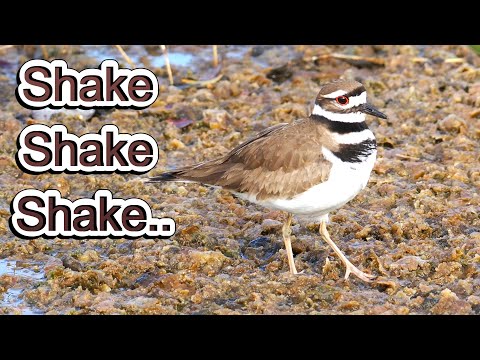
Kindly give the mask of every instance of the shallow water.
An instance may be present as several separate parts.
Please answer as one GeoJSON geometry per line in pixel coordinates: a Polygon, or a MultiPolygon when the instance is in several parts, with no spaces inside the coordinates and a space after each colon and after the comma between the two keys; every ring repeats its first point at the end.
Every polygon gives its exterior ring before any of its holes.
{"type": "Polygon", "coordinates": [[[3,275],[10,275],[16,278],[18,283],[4,293],[0,293],[0,308],[4,307],[10,309],[15,309],[15,312],[23,315],[38,315],[43,313],[38,309],[36,309],[25,303],[22,295],[24,291],[25,282],[28,283],[34,283],[45,279],[45,274],[41,271],[35,271],[28,268],[20,268],[16,267],[17,262],[14,260],[0,259],[0,277],[3,275]]]}
{"type": "Polygon", "coordinates": [[[35,271],[28,268],[20,267],[16,267],[17,262],[13,260],[2,259],[0,262],[0,276],[5,274],[8,275],[13,275],[17,277],[24,278],[30,280],[40,280],[45,279],[45,274],[40,271],[35,271]]]}
{"type": "MultiPolygon", "coordinates": [[[[141,57],[144,56],[148,58],[150,64],[155,67],[163,67],[165,64],[165,58],[163,54],[159,54],[155,56],[150,55],[137,47],[136,46],[135,51],[128,51],[128,55],[134,63],[141,64],[141,57]]],[[[97,59],[99,63],[108,58],[123,59],[118,51],[114,48],[109,49],[103,46],[101,47],[93,47],[86,50],[85,54],[93,58],[97,59]]],[[[169,61],[172,66],[189,66],[194,58],[194,55],[189,53],[173,51],[168,52],[169,61]]]]}

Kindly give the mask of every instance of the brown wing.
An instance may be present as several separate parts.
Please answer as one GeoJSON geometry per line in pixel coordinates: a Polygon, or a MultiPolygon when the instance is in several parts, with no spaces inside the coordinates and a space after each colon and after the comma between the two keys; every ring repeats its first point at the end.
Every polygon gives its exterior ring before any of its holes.
{"type": "Polygon", "coordinates": [[[282,123],[266,129],[258,134],[253,138],[239,145],[222,158],[169,172],[152,179],[150,181],[181,180],[187,180],[221,186],[226,189],[241,193],[246,192],[253,194],[260,200],[282,197],[290,198],[327,179],[331,164],[322,156],[322,145],[327,145],[328,139],[325,135],[325,128],[309,119],[305,119],[290,124],[282,123]]]}

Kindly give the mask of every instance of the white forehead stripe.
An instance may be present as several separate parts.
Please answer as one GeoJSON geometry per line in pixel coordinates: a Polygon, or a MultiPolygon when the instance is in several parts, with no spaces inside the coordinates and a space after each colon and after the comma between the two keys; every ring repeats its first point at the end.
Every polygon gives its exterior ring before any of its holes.
{"type": "Polygon", "coordinates": [[[366,98],[367,96],[366,91],[365,91],[360,94],[361,95],[353,96],[349,97],[349,102],[347,106],[345,106],[345,108],[349,108],[360,105],[364,104],[367,102],[366,98]]]}
{"type": "Polygon", "coordinates": [[[325,110],[315,103],[312,113],[314,115],[322,116],[330,120],[335,121],[350,123],[361,122],[365,121],[365,114],[361,112],[347,113],[336,113],[325,110]]]}
{"type": "Polygon", "coordinates": [[[343,90],[338,90],[336,91],[325,95],[321,95],[325,98],[331,98],[333,99],[339,96],[347,94],[347,92],[343,90]]]}

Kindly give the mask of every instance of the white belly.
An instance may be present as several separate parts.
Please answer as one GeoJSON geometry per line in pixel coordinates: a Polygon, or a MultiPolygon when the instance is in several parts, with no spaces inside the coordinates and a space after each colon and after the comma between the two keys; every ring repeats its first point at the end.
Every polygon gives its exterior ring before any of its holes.
{"type": "Polygon", "coordinates": [[[311,218],[319,218],[342,206],[355,197],[366,185],[368,181],[376,159],[376,151],[373,152],[360,163],[344,163],[328,150],[324,148],[323,153],[327,160],[332,161],[332,166],[328,180],[290,199],[285,199],[265,200],[257,201],[254,197],[243,194],[235,194],[239,197],[269,208],[286,211],[294,214],[311,218]]]}

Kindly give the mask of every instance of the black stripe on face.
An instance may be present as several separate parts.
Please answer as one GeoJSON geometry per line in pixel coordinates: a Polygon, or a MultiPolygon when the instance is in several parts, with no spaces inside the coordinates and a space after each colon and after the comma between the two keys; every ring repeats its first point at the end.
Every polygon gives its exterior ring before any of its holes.
{"type": "Polygon", "coordinates": [[[336,101],[335,99],[323,98],[321,99],[317,99],[315,100],[315,104],[319,106],[326,111],[327,111],[340,114],[344,114],[361,112],[363,108],[364,104],[360,104],[350,108],[347,108],[343,109],[338,106],[337,107],[336,101]]]}
{"type": "Polygon", "coordinates": [[[338,121],[333,121],[319,115],[311,114],[311,118],[316,121],[327,127],[328,130],[339,134],[343,134],[362,131],[368,128],[366,122],[360,122],[350,123],[338,121]]]}
{"type": "Polygon", "coordinates": [[[351,108],[345,109],[338,109],[337,113],[344,113],[342,114],[350,113],[354,113],[361,112],[361,111],[363,108],[364,104],[360,104],[362,105],[357,105],[351,108]]]}
{"type": "Polygon", "coordinates": [[[336,156],[341,160],[345,162],[349,162],[353,163],[357,162],[361,162],[363,161],[362,157],[367,157],[377,148],[375,139],[369,139],[361,142],[357,144],[341,144],[338,151],[332,153],[336,156]]]}

